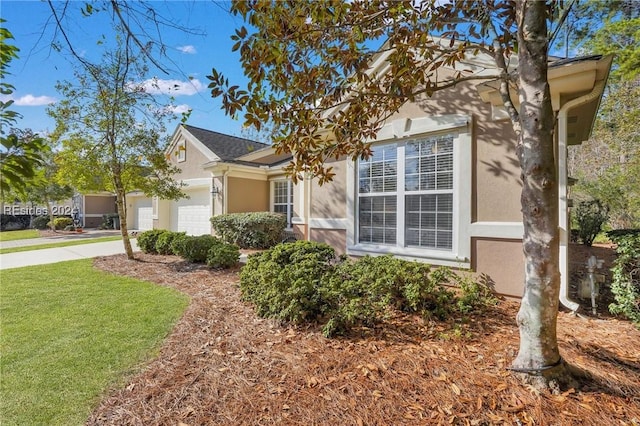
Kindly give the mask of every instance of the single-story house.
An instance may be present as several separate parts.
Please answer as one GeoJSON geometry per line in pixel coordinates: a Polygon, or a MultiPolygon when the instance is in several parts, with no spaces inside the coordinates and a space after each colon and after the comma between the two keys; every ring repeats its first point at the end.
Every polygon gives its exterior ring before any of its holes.
{"type": "Polygon", "coordinates": [[[174,178],[184,183],[183,192],[188,196],[177,201],[164,200],[157,197],[149,198],[141,193],[127,193],[127,219],[130,228],[139,230],[156,229],[169,229],[184,232],[191,235],[211,234],[212,230],[210,220],[212,216],[227,213],[266,211],[272,210],[279,211],[281,202],[277,199],[274,205],[270,195],[273,191],[282,191],[280,181],[288,182],[281,176],[274,180],[275,173],[282,175],[280,164],[287,162],[290,157],[267,152],[269,145],[188,125],[178,125],[172,137],[170,145],[166,151],[167,159],[181,170],[174,178]],[[256,160],[244,158],[257,152],[262,153],[256,160]]]}
{"type": "MultiPolygon", "coordinates": [[[[516,136],[506,115],[495,83],[466,81],[448,89],[406,104],[383,127],[372,142],[373,156],[367,160],[334,159],[331,164],[336,175],[331,183],[320,186],[311,177],[293,186],[281,170],[290,158],[276,153],[270,146],[186,125],[178,125],[168,150],[169,160],[183,170],[177,177],[187,184],[186,191],[190,198],[174,202],[129,195],[128,202],[131,225],[140,229],[163,228],[198,234],[211,232],[209,217],[224,213],[258,211],[279,211],[287,214],[291,228],[306,239],[329,243],[339,252],[353,256],[391,254],[404,258],[467,269],[487,274],[500,294],[520,297],[523,291],[524,263],[522,248],[523,225],[520,202],[521,185],[519,164],[515,154],[516,136]]],[[[569,178],[567,174],[567,147],[588,139],[611,65],[611,57],[592,56],[553,62],[548,70],[553,106],[558,122],[556,134],[560,213],[560,259],[563,290],[568,281],[569,204],[569,178]]],[[[465,63],[465,73],[492,73],[493,61],[480,55],[465,63]]],[[[381,72],[388,66],[385,55],[380,55],[371,66],[381,72]]]]}
{"type": "MultiPolygon", "coordinates": [[[[53,203],[51,207],[53,214],[57,216],[73,216],[76,210],[82,227],[89,228],[98,228],[104,221],[103,216],[117,214],[116,199],[115,195],[109,192],[97,192],[89,194],[78,194],[71,198],[53,203]]],[[[2,203],[1,213],[4,215],[19,216],[34,216],[47,215],[48,211],[47,206],[30,203],[5,203],[2,203]]]]}

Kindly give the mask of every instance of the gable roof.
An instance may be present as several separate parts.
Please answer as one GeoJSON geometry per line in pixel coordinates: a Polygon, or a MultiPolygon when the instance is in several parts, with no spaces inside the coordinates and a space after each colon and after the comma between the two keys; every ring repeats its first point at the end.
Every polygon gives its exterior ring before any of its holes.
{"type": "Polygon", "coordinates": [[[234,136],[224,134],[196,127],[190,125],[182,124],[185,129],[223,161],[231,161],[248,153],[269,147],[269,145],[234,136]]]}

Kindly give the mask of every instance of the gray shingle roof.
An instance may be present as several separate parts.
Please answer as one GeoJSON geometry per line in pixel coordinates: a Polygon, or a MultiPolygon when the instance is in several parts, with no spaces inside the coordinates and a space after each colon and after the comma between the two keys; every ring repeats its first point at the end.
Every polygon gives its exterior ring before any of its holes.
{"type": "Polygon", "coordinates": [[[224,161],[232,161],[239,157],[248,153],[268,147],[269,145],[263,143],[257,142],[242,138],[228,135],[188,125],[183,125],[183,127],[215,154],[224,161]]]}

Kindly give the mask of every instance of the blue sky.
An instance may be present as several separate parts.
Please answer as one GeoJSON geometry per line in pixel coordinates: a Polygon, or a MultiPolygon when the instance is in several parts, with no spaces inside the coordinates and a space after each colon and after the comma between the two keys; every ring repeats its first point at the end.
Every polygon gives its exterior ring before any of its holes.
{"type": "MultiPolygon", "coordinates": [[[[193,29],[199,34],[191,34],[167,28],[162,29],[163,42],[167,47],[167,58],[160,58],[163,67],[170,71],[168,75],[151,66],[150,77],[158,77],[159,87],[179,87],[172,92],[175,99],[174,103],[182,109],[193,109],[188,124],[233,135],[241,135],[242,123],[226,116],[218,99],[211,98],[206,76],[210,75],[212,66],[225,73],[230,80],[241,84],[245,82],[239,62],[239,55],[231,51],[232,42],[230,38],[236,28],[242,25],[242,19],[228,13],[228,3],[208,1],[152,2],[159,14],[176,24],[193,29]]],[[[12,97],[15,103],[11,108],[24,116],[16,123],[18,128],[44,132],[53,130],[54,122],[46,113],[47,105],[62,98],[55,89],[56,81],[74,81],[72,60],[69,55],[55,51],[51,46],[55,29],[50,8],[46,2],[34,1],[10,1],[0,0],[0,17],[6,21],[3,25],[11,31],[16,40],[10,41],[20,49],[19,58],[11,62],[6,80],[16,87],[12,97]]],[[[76,51],[90,60],[97,59],[114,36],[108,13],[102,12],[84,18],[79,11],[85,2],[70,1],[70,19],[67,26],[76,51]],[[97,44],[103,36],[107,39],[107,44],[97,44]]],[[[179,120],[168,123],[168,130],[171,134],[179,120]]]]}

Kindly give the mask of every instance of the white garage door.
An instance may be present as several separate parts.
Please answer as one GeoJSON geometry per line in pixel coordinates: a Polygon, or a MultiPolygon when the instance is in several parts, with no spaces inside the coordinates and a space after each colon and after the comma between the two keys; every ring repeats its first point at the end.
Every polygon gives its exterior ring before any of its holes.
{"type": "Polygon", "coordinates": [[[139,207],[137,211],[137,224],[135,224],[135,229],[140,230],[148,230],[153,229],[153,224],[152,207],[139,207]]]}
{"type": "Polygon", "coordinates": [[[191,198],[178,200],[175,204],[175,208],[173,217],[177,219],[176,228],[178,232],[185,232],[189,235],[211,234],[211,226],[210,219],[211,215],[210,204],[211,196],[207,187],[204,189],[185,191],[185,193],[191,198]]]}
{"type": "Polygon", "coordinates": [[[148,230],[153,229],[153,214],[152,210],[151,199],[147,198],[139,198],[137,197],[132,199],[132,206],[134,214],[133,229],[140,230],[148,230]]]}

